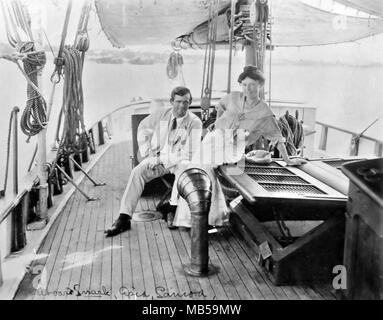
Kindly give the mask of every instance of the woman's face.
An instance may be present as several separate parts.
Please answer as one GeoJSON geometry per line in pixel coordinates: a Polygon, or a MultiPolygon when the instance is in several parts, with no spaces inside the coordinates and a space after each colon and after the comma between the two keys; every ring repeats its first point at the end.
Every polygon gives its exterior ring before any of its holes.
{"type": "Polygon", "coordinates": [[[244,95],[249,99],[257,99],[259,96],[261,85],[259,81],[248,77],[246,77],[241,83],[241,87],[242,85],[244,95]]]}

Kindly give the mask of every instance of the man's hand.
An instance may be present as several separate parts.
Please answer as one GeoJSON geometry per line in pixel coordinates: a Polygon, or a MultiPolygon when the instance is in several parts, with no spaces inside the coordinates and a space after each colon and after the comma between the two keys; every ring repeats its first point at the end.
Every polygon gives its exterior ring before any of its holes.
{"type": "Polygon", "coordinates": [[[156,166],[161,165],[162,165],[162,162],[161,162],[159,157],[152,157],[148,159],[148,168],[152,170],[155,169],[156,166]]]}
{"type": "Polygon", "coordinates": [[[290,159],[285,163],[289,166],[298,166],[304,164],[308,163],[307,162],[305,159],[302,158],[294,158],[290,159]]]}

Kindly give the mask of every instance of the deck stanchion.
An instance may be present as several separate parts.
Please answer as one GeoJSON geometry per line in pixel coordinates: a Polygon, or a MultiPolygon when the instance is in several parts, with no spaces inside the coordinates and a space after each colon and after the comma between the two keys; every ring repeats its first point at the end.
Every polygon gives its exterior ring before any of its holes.
{"type": "Polygon", "coordinates": [[[12,243],[11,251],[13,252],[18,251],[22,249],[26,246],[27,242],[26,234],[27,216],[29,205],[29,193],[26,193],[20,202],[16,207],[13,212],[13,220],[14,218],[13,226],[14,224],[12,243]]]}
{"type": "MultiPolygon", "coordinates": [[[[82,160],[81,153],[75,153],[73,156],[73,160],[75,160],[75,161],[77,165],[78,166],[74,166],[74,171],[80,171],[80,169],[82,165],[82,160]]],[[[72,160],[71,157],[70,160],[72,160]]]]}
{"type": "Polygon", "coordinates": [[[209,262],[208,247],[208,215],[211,203],[212,187],[211,181],[207,173],[200,169],[193,168],[183,172],[178,179],[177,186],[179,193],[188,203],[191,213],[192,224],[191,229],[191,261],[190,265],[184,266],[184,271],[190,275],[201,277],[210,275],[216,272],[216,268],[208,263],[209,262]]]}
{"type": "Polygon", "coordinates": [[[89,131],[89,148],[90,154],[95,154],[96,152],[95,143],[94,138],[93,129],[92,127],[89,131]]]}
{"type": "Polygon", "coordinates": [[[98,127],[99,141],[99,145],[103,145],[105,143],[104,138],[104,128],[102,122],[103,121],[99,121],[98,123],[98,127]]]}

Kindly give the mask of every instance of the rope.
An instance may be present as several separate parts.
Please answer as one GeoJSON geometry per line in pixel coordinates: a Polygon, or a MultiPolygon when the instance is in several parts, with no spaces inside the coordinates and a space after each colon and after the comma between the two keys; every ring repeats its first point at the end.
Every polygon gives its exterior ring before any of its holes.
{"type": "MultiPolygon", "coordinates": [[[[28,136],[28,140],[33,136],[37,134],[46,127],[47,122],[46,105],[46,101],[42,95],[38,90],[38,79],[37,81],[38,72],[46,65],[46,57],[44,52],[34,52],[27,55],[23,62],[24,71],[29,80],[27,87],[27,99],[26,106],[20,120],[21,131],[28,136]]],[[[34,45],[31,41],[23,44],[20,50],[20,53],[26,53],[34,51],[34,45]]]]}
{"type": "Polygon", "coordinates": [[[214,69],[216,42],[217,30],[218,16],[219,0],[215,0],[210,3],[209,12],[209,24],[207,36],[207,44],[205,48],[204,66],[203,73],[203,77],[201,93],[202,120],[206,121],[209,115],[209,110],[211,102],[212,88],[214,69]]]}
{"type": "Polygon", "coordinates": [[[236,0],[231,0],[230,18],[229,23],[230,21],[230,26],[229,45],[229,54],[228,73],[227,93],[231,93],[231,86],[232,66],[233,47],[234,35],[234,22],[235,10],[236,0]]]}
{"type": "Polygon", "coordinates": [[[182,75],[182,67],[184,63],[182,55],[179,52],[175,51],[170,54],[167,65],[167,75],[169,79],[175,79],[178,75],[180,72],[182,75]]]}
{"type": "Polygon", "coordinates": [[[297,155],[299,150],[302,146],[304,141],[304,136],[303,131],[302,122],[298,121],[296,117],[291,116],[287,111],[286,114],[279,119],[278,122],[279,127],[283,136],[286,140],[285,144],[288,154],[292,156],[297,155]]]}
{"type": "Polygon", "coordinates": [[[286,242],[286,243],[290,243],[294,242],[294,239],[282,216],[282,214],[273,207],[272,208],[273,214],[279,230],[281,234],[282,240],[286,242]]]}
{"type": "Polygon", "coordinates": [[[84,121],[84,104],[82,82],[82,61],[81,52],[73,47],[65,46],[62,53],[64,62],[63,69],[64,86],[63,91],[63,102],[58,125],[58,129],[56,133],[56,141],[60,142],[55,162],[57,162],[60,157],[69,155],[75,153],[82,152],[86,147],[88,140],[86,133],[84,121]],[[62,116],[64,117],[63,121],[64,121],[61,139],[58,138],[59,130],[61,122],[62,116]]]}

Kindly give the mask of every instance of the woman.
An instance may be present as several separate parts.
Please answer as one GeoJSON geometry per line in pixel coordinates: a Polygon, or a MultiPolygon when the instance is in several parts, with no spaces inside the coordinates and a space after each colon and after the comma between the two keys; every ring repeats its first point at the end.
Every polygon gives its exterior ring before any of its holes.
{"type": "MultiPolygon", "coordinates": [[[[224,226],[229,220],[229,211],[220,184],[213,169],[225,163],[236,163],[244,156],[245,147],[254,144],[259,138],[263,137],[269,140],[272,146],[276,146],[287,165],[299,165],[306,162],[302,159],[289,159],[284,143],[285,141],[280,131],[276,118],[268,106],[260,97],[260,92],[265,82],[264,74],[254,66],[246,66],[237,81],[242,85],[243,92],[233,92],[224,97],[217,106],[217,119],[214,125],[214,129],[206,135],[201,145],[201,149],[193,155],[190,167],[197,167],[206,171],[209,175],[212,182],[212,202],[209,214],[209,224],[215,226],[224,226]]],[[[190,227],[191,218],[187,203],[183,199],[179,199],[174,225],[190,227]]]]}

